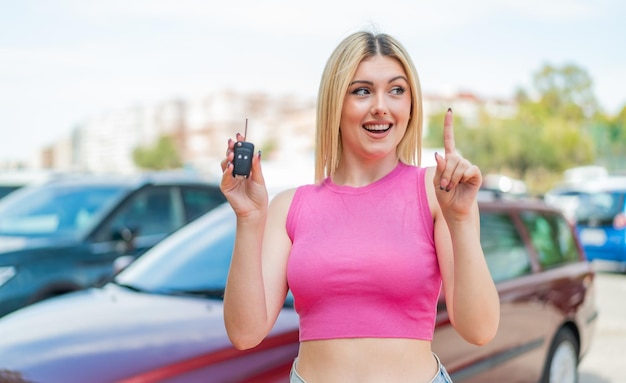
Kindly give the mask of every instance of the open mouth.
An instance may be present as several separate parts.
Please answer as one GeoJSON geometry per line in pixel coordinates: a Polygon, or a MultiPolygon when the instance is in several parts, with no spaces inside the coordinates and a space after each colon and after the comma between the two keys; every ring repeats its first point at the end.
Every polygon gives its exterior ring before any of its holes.
{"type": "Polygon", "coordinates": [[[377,125],[371,125],[363,126],[363,128],[369,132],[377,134],[379,134],[387,132],[392,126],[392,124],[381,124],[377,125]]]}

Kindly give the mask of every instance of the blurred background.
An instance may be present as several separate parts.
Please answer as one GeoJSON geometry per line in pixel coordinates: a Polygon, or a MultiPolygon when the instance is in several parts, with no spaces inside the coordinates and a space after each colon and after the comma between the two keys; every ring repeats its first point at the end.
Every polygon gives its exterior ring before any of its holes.
{"type": "Polygon", "coordinates": [[[502,175],[523,181],[533,195],[541,195],[559,181],[567,169],[593,164],[612,173],[626,173],[626,51],[622,48],[626,42],[626,3],[615,0],[493,1],[317,1],[313,2],[232,0],[227,2],[191,0],[0,1],[0,172],[50,172],[133,173],[148,169],[186,168],[217,176],[227,139],[244,130],[245,119],[249,118],[249,139],[262,151],[270,176],[278,181],[287,174],[302,174],[302,181],[311,181],[316,93],[323,67],[334,46],[349,33],[365,28],[395,35],[407,48],[417,67],[424,92],[425,148],[442,147],[441,129],[444,111],[451,106],[455,112],[457,148],[486,174],[502,175]]]}

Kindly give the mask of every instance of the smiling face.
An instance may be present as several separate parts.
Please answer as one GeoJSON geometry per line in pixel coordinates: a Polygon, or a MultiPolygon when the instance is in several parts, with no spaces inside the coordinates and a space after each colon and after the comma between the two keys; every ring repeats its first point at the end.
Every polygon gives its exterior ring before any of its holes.
{"type": "Polygon", "coordinates": [[[360,63],[348,88],[343,104],[340,128],[344,156],[354,156],[367,160],[378,159],[390,156],[397,157],[396,148],[404,135],[410,118],[411,106],[411,94],[406,72],[400,62],[392,57],[377,55],[365,59],[360,63]]]}

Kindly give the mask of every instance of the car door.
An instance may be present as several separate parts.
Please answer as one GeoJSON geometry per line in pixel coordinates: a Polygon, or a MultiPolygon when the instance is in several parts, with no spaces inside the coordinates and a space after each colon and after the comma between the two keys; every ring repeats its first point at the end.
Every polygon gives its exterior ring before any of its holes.
{"type": "Polygon", "coordinates": [[[178,228],[182,227],[185,222],[182,210],[176,206],[180,206],[180,197],[175,186],[158,186],[148,185],[138,190],[123,203],[99,230],[97,242],[114,242],[119,248],[121,240],[125,240],[127,247],[121,251],[126,254],[140,255],[162,240],[178,228]],[[133,236],[131,242],[129,236],[133,236]]]}
{"type": "Polygon", "coordinates": [[[90,237],[91,256],[85,261],[92,263],[92,268],[100,274],[99,280],[111,276],[115,259],[123,255],[130,255],[139,256],[155,245],[184,224],[185,220],[182,209],[175,207],[181,205],[179,194],[174,186],[161,186],[147,185],[130,194],[94,232],[90,237]]]}
{"type": "MultiPolygon", "coordinates": [[[[585,301],[587,284],[585,280],[589,277],[589,268],[582,254],[570,225],[560,214],[550,211],[527,211],[519,215],[527,229],[536,252],[541,271],[537,275],[535,282],[537,293],[537,298],[543,303],[545,321],[548,326],[546,335],[547,341],[545,346],[547,350],[559,329],[568,321],[576,322],[574,314],[587,304],[585,301]]],[[[547,353],[543,358],[547,358],[547,353]]]]}
{"type": "Polygon", "coordinates": [[[180,187],[180,191],[184,210],[186,223],[188,223],[194,220],[223,203],[226,202],[226,198],[217,186],[184,185],[180,187]]]}
{"type": "Polygon", "coordinates": [[[500,297],[500,308],[501,316],[498,331],[493,341],[484,346],[471,345],[460,337],[449,323],[445,306],[439,308],[433,348],[447,367],[455,382],[477,383],[486,381],[527,382],[538,382],[542,360],[540,347],[545,342],[546,330],[543,303],[536,299],[533,271],[538,267],[532,260],[531,251],[520,232],[520,224],[508,211],[481,209],[481,242],[488,266],[497,286],[500,297]],[[529,369],[528,366],[533,364],[537,367],[529,369]]]}

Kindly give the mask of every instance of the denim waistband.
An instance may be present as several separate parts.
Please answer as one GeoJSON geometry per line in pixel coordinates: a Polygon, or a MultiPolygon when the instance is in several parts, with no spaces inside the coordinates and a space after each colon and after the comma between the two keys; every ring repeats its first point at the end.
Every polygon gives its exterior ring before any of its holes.
{"type": "MultiPolygon", "coordinates": [[[[428,383],[453,383],[449,375],[444,366],[437,355],[433,353],[438,365],[438,371],[436,374],[428,383]]],[[[307,383],[298,373],[296,369],[297,361],[298,358],[295,358],[292,367],[290,374],[290,383],[307,383]]]]}

